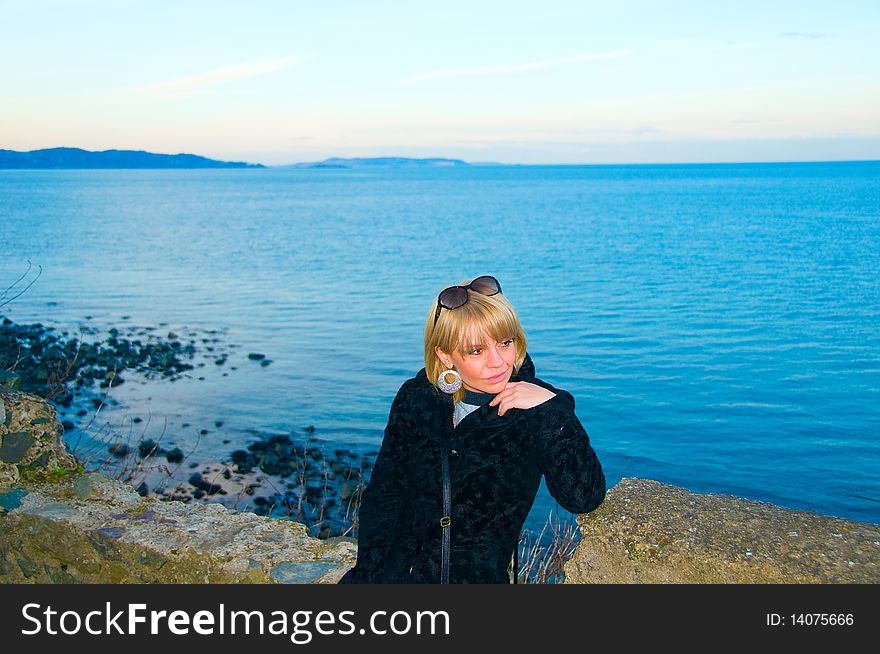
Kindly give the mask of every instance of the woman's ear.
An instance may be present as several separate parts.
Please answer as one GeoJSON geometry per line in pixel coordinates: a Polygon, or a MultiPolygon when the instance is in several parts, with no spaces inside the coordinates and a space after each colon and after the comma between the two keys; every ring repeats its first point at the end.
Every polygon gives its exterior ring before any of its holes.
{"type": "Polygon", "coordinates": [[[438,347],[435,348],[435,353],[440,360],[447,369],[452,369],[453,365],[452,358],[448,354],[444,352],[438,347]]]}

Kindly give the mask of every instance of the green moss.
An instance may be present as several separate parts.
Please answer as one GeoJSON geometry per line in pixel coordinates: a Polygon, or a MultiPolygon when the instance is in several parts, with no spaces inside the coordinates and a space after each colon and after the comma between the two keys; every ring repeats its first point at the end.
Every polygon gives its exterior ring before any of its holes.
{"type": "Polygon", "coordinates": [[[40,482],[56,484],[62,480],[73,475],[81,474],[85,471],[83,465],[77,461],[76,467],[72,469],[59,466],[54,466],[48,469],[39,467],[25,467],[19,469],[20,477],[23,482],[40,482]]]}

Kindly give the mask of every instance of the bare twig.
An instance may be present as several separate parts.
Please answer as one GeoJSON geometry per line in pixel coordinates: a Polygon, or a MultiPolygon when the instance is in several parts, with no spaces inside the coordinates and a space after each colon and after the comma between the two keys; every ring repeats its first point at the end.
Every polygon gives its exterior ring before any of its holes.
{"type": "Polygon", "coordinates": [[[33,286],[42,274],[42,266],[38,264],[38,270],[37,274],[24,288],[19,291],[15,291],[16,286],[26,279],[34,265],[28,260],[28,267],[24,274],[4,290],[0,294],[0,308],[10,303],[22,295],[33,286]],[[10,293],[16,294],[9,297],[10,293]]]}

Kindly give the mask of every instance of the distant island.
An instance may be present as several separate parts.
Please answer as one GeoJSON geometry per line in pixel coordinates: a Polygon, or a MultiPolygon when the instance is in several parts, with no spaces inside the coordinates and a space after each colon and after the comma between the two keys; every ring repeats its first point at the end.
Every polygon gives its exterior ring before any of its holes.
{"type": "Polygon", "coordinates": [[[393,157],[377,157],[375,158],[330,158],[319,162],[299,163],[280,167],[291,168],[346,168],[369,167],[423,167],[430,166],[435,167],[468,166],[469,164],[463,160],[439,158],[415,158],[393,157]]]}
{"type": "Polygon", "coordinates": [[[193,169],[216,168],[265,168],[260,164],[250,164],[242,162],[227,162],[214,160],[191,154],[159,154],[142,151],[124,150],[89,151],[77,148],[60,147],[23,152],[0,149],[0,169],[193,169]]]}
{"type": "MultiPolygon", "coordinates": [[[[219,161],[192,154],[160,154],[137,150],[120,150],[90,151],[78,148],[60,147],[22,152],[0,148],[0,169],[194,169],[217,168],[267,168],[261,164],[219,161]]],[[[345,158],[333,157],[321,161],[272,166],[281,169],[301,168],[310,169],[344,169],[374,167],[408,168],[423,167],[454,167],[471,166],[468,162],[458,159],[434,158],[379,157],[345,158]]],[[[482,163],[478,165],[499,165],[488,163],[482,163]]]]}

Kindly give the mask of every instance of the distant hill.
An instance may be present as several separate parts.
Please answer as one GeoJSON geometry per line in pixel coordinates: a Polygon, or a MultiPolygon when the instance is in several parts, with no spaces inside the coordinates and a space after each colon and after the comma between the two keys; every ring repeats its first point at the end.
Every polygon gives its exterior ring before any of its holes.
{"type": "Polygon", "coordinates": [[[455,159],[435,158],[376,157],[378,158],[330,158],[319,162],[299,163],[283,167],[292,168],[346,168],[369,167],[405,167],[446,166],[468,166],[467,162],[455,159]]]}
{"type": "Polygon", "coordinates": [[[190,154],[178,154],[170,155],[128,150],[89,151],[77,148],[66,148],[62,147],[24,152],[0,149],[0,169],[186,169],[209,168],[264,168],[259,164],[251,164],[240,162],[224,162],[190,154]]]}

